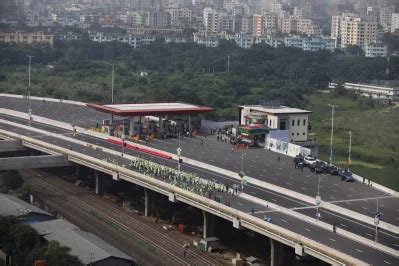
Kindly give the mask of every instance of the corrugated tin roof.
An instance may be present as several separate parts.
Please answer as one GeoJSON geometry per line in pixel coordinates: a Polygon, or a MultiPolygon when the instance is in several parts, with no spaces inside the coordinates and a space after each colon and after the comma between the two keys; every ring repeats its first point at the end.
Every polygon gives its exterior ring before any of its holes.
{"type": "Polygon", "coordinates": [[[14,196],[13,195],[0,193],[0,215],[3,216],[8,216],[10,215],[15,216],[19,216],[24,215],[30,213],[39,213],[45,215],[51,216],[51,214],[39,208],[20,199],[14,196]]]}
{"type": "Polygon", "coordinates": [[[45,239],[49,241],[53,240],[59,242],[63,246],[70,247],[70,254],[78,257],[84,264],[88,264],[100,261],[107,258],[111,257],[134,261],[132,258],[102,240],[93,234],[85,232],[65,220],[59,219],[55,220],[37,223],[31,226],[42,235],[45,239]]]}

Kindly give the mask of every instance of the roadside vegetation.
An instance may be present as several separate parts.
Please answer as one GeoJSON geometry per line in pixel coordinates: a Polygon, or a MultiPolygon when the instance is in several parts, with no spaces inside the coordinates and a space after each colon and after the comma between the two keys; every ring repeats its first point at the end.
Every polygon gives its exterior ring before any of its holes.
{"type": "Polygon", "coordinates": [[[68,254],[69,248],[60,246],[59,243],[54,241],[46,242],[41,241],[36,231],[27,225],[24,225],[18,218],[12,217],[4,217],[0,216],[0,248],[7,256],[7,258],[12,258],[12,265],[33,265],[35,261],[42,260],[46,261],[47,265],[74,266],[83,265],[77,257],[68,254]]]}
{"type": "Polygon", "coordinates": [[[4,93],[27,94],[28,74],[28,59],[25,55],[33,55],[31,91],[33,95],[102,103],[110,103],[112,63],[115,65],[115,101],[120,103],[133,102],[166,101],[181,101],[213,107],[216,111],[205,116],[209,119],[218,120],[238,119],[237,105],[248,104],[260,104],[266,101],[274,101],[290,106],[313,110],[312,129],[320,143],[320,155],[327,154],[329,144],[330,110],[327,104],[331,103],[341,106],[337,109],[336,136],[334,143],[334,161],[343,162],[346,157],[349,130],[353,131],[353,170],[362,175],[373,175],[385,185],[398,189],[399,183],[395,170],[398,166],[398,111],[392,107],[376,107],[370,100],[346,95],[341,92],[332,95],[316,93],[321,90],[326,90],[329,82],[367,82],[371,80],[399,80],[399,57],[393,57],[388,61],[384,58],[367,58],[351,53],[350,49],[345,53],[338,51],[331,53],[327,51],[309,52],[289,47],[273,48],[263,44],[256,45],[250,49],[241,49],[233,43],[224,40],[218,48],[207,48],[190,43],[184,44],[163,43],[162,41],[133,50],[129,45],[120,43],[92,43],[87,36],[80,41],[61,42],[55,41],[54,48],[35,46],[20,46],[0,45],[0,92],[4,93]],[[230,55],[230,72],[227,68],[227,59],[230,55]],[[389,73],[385,72],[389,66],[389,73]]]}
{"type": "Polygon", "coordinates": [[[337,95],[326,93],[319,93],[304,97],[309,103],[308,108],[313,111],[311,118],[311,135],[319,141],[319,157],[324,160],[328,160],[330,143],[331,123],[331,109],[327,104],[332,104],[337,105],[334,122],[333,155],[333,162],[343,167],[347,167],[349,140],[349,131],[352,131],[352,140],[351,157],[352,163],[351,170],[359,175],[370,178],[374,181],[398,191],[399,187],[399,110],[398,106],[394,104],[389,106],[376,106],[369,98],[357,96],[352,94],[346,95],[337,95]]]}

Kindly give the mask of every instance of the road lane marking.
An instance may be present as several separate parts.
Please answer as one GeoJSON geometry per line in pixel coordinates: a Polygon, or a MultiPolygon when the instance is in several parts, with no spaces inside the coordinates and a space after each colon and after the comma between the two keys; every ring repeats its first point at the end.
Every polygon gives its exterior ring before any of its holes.
{"type": "Polygon", "coordinates": [[[367,210],[367,208],[363,206],[361,208],[365,210],[367,210]]]}
{"type": "Polygon", "coordinates": [[[271,200],[275,202],[277,202],[277,200],[272,198],[271,200]]]}
{"type": "Polygon", "coordinates": [[[374,235],[372,235],[368,233],[365,234],[372,237],[374,235]]]}
{"type": "Polygon", "coordinates": [[[287,220],[281,219],[281,221],[285,222],[286,224],[287,222],[287,220]]]}
{"type": "Polygon", "coordinates": [[[385,263],[390,265],[391,263],[387,261],[384,260],[384,264],[385,263]]]}
{"type": "Polygon", "coordinates": [[[354,249],[357,251],[361,253],[363,252],[363,251],[359,249],[354,249]]]}
{"type": "Polygon", "coordinates": [[[236,203],[242,206],[243,204],[238,202],[236,203]]]}
{"type": "Polygon", "coordinates": [[[307,228],[304,228],[306,231],[311,232],[311,230],[307,228]]]}
{"type": "Polygon", "coordinates": [[[341,226],[346,227],[348,226],[344,224],[340,224],[341,226]]]}
{"type": "Polygon", "coordinates": [[[256,193],[252,191],[249,193],[256,195],[256,193]]]}
{"type": "Polygon", "coordinates": [[[291,186],[291,183],[287,182],[286,183],[286,184],[291,186]]]}
{"type": "Polygon", "coordinates": [[[337,240],[330,238],[331,241],[335,242],[337,240]]]}

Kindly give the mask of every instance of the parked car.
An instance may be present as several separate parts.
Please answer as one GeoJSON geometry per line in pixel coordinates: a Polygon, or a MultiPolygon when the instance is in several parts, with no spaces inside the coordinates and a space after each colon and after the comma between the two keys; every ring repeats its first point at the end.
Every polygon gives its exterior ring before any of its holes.
{"type": "Polygon", "coordinates": [[[354,179],[352,173],[347,169],[343,170],[340,170],[339,173],[340,178],[341,176],[341,181],[352,182],[354,182],[354,179]]]}
{"type": "Polygon", "coordinates": [[[327,165],[326,169],[326,173],[328,173],[332,175],[337,175],[339,174],[339,170],[337,166],[333,165],[327,165]]]}
{"type": "Polygon", "coordinates": [[[326,173],[328,172],[327,167],[328,169],[328,164],[326,162],[320,161],[316,161],[316,162],[310,165],[309,166],[309,170],[310,168],[311,172],[320,173],[326,173]]]}
{"type": "Polygon", "coordinates": [[[304,165],[307,166],[311,165],[315,163],[316,163],[316,158],[315,158],[311,156],[308,156],[304,157],[304,165]]]}

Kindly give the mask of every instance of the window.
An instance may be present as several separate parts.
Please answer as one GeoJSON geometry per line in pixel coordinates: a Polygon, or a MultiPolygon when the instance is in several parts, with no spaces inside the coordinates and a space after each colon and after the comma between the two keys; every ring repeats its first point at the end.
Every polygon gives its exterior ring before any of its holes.
{"type": "Polygon", "coordinates": [[[307,125],[306,124],[306,119],[304,119],[303,122],[303,126],[307,125]]]}
{"type": "Polygon", "coordinates": [[[292,136],[294,136],[294,133],[292,133],[292,136]]]}
{"type": "Polygon", "coordinates": [[[300,124],[300,120],[298,118],[297,122],[297,126],[301,125],[300,124]]]}
{"type": "Polygon", "coordinates": [[[305,133],[302,134],[305,136],[305,133]]]}
{"type": "Polygon", "coordinates": [[[299,133],[296,134],[299,136],[299,133]]]}
{"type": "Polygon", "coordinates": [[[292,126],[295,126],[295,120],[292,120],[292,126]]]}

